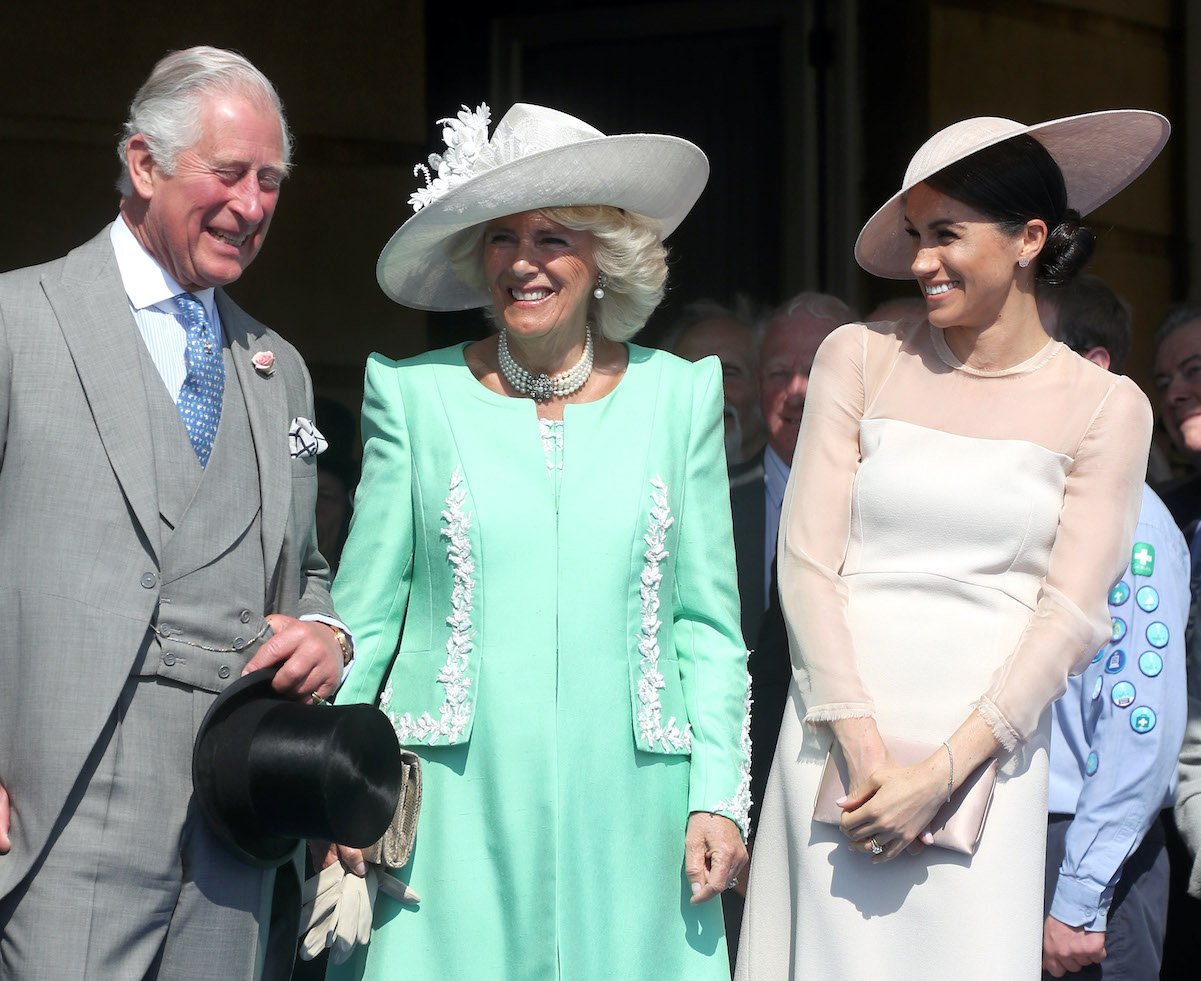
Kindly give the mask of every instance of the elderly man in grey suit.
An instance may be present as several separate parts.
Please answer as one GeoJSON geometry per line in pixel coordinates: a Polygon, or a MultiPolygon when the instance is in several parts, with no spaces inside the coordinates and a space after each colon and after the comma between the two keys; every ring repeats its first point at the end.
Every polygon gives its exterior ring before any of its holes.
{"type": "Polygon", "coordinates": [[[322,443],[312,423],[312,389],[301,358],[289,344],[234,306],[221,288],[239,278],[263,243],[289,163],[290,139],[275,88],[252,64],[232,52],[198,47],[164,57],[134,98],[121,143],[120,214],[113,224],[60,260],[0,276],[0,617],[6,638],[0,653],[0,975],[7,979],[249,978],[264,968],[264,909],[274,873],[242,864],[208,831],[192,799],[191,756],[196,728],[217,693],[247,670],[278,664],[275,690],[301,697],[329,694],[340,680],[350,649],[329,601],[327,566],[314,545],[315,453],[322,443]]]}

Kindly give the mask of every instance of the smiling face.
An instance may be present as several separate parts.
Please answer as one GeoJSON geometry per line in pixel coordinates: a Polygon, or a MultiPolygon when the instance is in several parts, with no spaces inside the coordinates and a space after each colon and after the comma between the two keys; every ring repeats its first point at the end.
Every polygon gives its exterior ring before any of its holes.
{"type": "Polygon", "coordinates": [[[537,210],[488,221],[484,234],[483,264],[497,323],[506,327],[517,341],[539,339],[562,333],[564,337],[582,337],[591,292],[595,285],[597,270],[592,255],[592,237],[590,232],[572,230],[551,220],[537,210]]]}
{"type": "Polygon", "coordinates": [[[1005,306],[1018,294],[1017,260],[1031,251],[1023,233],[1009,234],[983,213],[922,183],[909,190],[905,204],[905,228],[913,244],[912,272],[926,300],[927,316],[932,325],[942,328],[954,327],[987,328],[998,321],[1005,306]]]}
{"type": "Polygon", "coordinates": [[[199,137],[195,144],[178,155],[173,172],[168,175],[153,158],[142,135],[132,137],[126,154],[135,195],[121,205],[139,242],[180,285],[190,291],[233,283],[254,259],[265,239],[286,171],[281,124],[274,111],[238,95],[214,94],[202,104],[199,137]]]}
{"type": "Polygon", "coordinates": [[[778,316],[770,322],[763,340],[760,355],[760,404],[771,447],[786,463],[791,464],[798,438],[809,378],[818,347],[828,334],[840,325],[841,321],[817,317],[802,310],[790,316],[778,316]]]}
{"type": "Polygon", "coordinates": [[[1155,384],[1161,399],[1161,416],[1171,439],[1178,448],[1194,457],[1201,457],[1201,320],[1194,320],[1183,325],[1168,335],[1159,346],[1155,358],[1155,384]]]}

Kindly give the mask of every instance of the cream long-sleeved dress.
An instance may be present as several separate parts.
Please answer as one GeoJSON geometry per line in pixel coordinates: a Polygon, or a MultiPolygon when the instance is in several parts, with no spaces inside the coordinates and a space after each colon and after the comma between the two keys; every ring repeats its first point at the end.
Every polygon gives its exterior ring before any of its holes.
{"type": "Polygon", "coordinates": [[[1053,340],[1027,362],[995,373],[972,370],[954,358],[941,331],[924,323],[845,325],[828,338],[817,357],[782,519],[779,556],[781,596],[789,626],[794,675],[756,842],[736,977],[749,981],[796,979],[1035,979],[1039,976],[1046,813],[1048,706],[1110,633],[1106,591],[1128,563],[1152,422],[1147,400],[1130,380],[1104,372],[1053,340]],[[881,733],[941,742],[975,709],[1008,748],[979,851],[972,858],[934,847],[881,864],[850,848],[839,828],[811,821],[815,795],[835,718],[874,715],[881,733]]]}

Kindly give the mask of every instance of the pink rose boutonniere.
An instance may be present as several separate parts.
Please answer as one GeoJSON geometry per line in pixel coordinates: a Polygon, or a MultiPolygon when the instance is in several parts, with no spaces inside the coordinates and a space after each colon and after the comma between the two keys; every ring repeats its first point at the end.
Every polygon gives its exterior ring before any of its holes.
{"type": "Polygon", "coordinates": [[[275,357],[271,351],[261,351],[252,356],[252,362],[257,372],[264,377],[269,377],[274,373],[275,357]]]}

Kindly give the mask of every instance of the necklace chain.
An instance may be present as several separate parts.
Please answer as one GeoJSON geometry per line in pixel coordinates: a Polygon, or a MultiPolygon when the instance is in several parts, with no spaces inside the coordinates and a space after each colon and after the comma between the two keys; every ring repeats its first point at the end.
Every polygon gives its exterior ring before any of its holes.
{"type": "Polygon", "coordinates": [[[574,366],[552,376],[545,373],[532,374],[517,362],[510,353],[507,340],[507,329],[502,327],[499,334],[498,347],[498,360],[501,371],[509,385],[522,395],[526,395],[541,403],[549,402],[553,397],[567,397],[582,388],[592,372],[594,348],[591,333],[591,324],[586,324],[584,349],[580,358],[574,366]]]}

